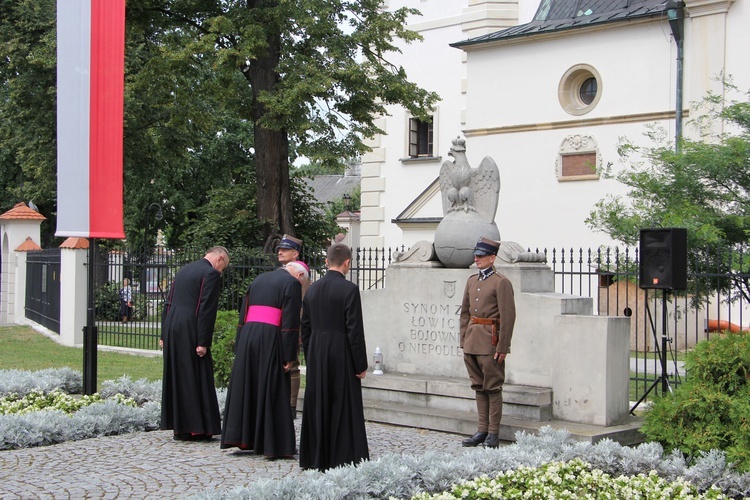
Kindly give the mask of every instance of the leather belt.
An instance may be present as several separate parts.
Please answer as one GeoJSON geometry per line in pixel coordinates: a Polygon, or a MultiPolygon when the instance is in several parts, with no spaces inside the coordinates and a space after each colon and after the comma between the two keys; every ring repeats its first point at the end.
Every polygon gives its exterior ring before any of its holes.
{"type": "Polygon", "coordinates": [[[470,321],[471,319],[471,323],[475,324],[492,325],[496,323],[497,319],[495,318],[480,318],[475,316],[471,316],[470,321]]]}
{"type": "Polygon", "coordinates": [[[470,316],[470,322],[473,324],[491,325],[491,342],[492,346],[497,346],[499,340],[499,336],[497,332],[497,323],[500,318],[482,318],[474,316],[470,316]]]}

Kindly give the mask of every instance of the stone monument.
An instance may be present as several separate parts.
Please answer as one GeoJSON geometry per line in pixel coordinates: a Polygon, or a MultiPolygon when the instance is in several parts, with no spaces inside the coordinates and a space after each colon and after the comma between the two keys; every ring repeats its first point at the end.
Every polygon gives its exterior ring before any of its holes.
{"type": "Polygon", "coordinates": [[[382,349],[384,375],[367,376],[362,385],[368,400],[375,401],[368,409],[368,418],[402,425],[412,421],[419,426],[469,434],[475,431],[474,396],[469,385],[460,345],[459,318],[466,281],[473,272],[473,247],[481,236],[502,241],[495,268],[513,283],[517,314],[511,349],[507,359],[504,414],[505,438],[513,439],[513,416],[525,421],[564,421],[566,426],[572,423],[610,427],[628,419],[629,319],[593,315],[593,298],[554,293],[555,274],[545,263],[545,255],[528,251],[518,243],[502,240],[494,219],[498,204],[500,181],[498,166],[487,156],[476,169],[469,167],[464,139],[456,138],[449,154],[456,160],[443,163],[440,178],[444,216],[435,233],[435,242],[421,241],[397,256],[387,271],[384,289],[362,291],[362,301],[368,350],[382,349]],[[409,404],[413,421],[407,418],[409,404]]]}
{"type": "Polygon", "coordinates": [[[498,196],[500,188],[499,170],[494,160],[488,156],[484,157],[478,168],[473,168],[469,165],[466,155],[465,140],[458,137],[452,141],[452,146],[448,154],[455,161],[445,160],[439,174],[444,217],[435,231],[435,251],[440,262],[447,268],[468,268],[473,262],[472,249],[481,236],[500,241],[500,234],[494,220],[498,204],[498,196]]]}

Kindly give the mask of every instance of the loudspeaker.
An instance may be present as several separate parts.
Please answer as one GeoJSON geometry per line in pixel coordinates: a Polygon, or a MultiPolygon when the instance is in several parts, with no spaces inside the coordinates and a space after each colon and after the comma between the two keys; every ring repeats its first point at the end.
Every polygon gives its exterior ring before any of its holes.
{"type": "Polygon", "coordinates": [[[647,289],[682,290],[687,289],[687,230],[683,228],[660,228],[656,229],[640,229],[640,288],[647,289]]]}

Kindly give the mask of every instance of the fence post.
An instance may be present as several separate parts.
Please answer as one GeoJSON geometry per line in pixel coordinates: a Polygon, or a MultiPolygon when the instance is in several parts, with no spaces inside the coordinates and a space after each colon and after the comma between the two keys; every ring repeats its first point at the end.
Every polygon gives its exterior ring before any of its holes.
{"type": "Polygon", "coordinates": [[[27,258],[28,252],[42,250],[29,236],[25,242],[15,249],[15,260],[13,268],[8,274],[9,284],[12,282],[14,296],[8,302],[8,322],[14,322],[20,324],[25,324],[25,313],[27,282],[27,258]]]}
{"type": "Polygon", "coordinates": [[[76,238],[70,237],[61,245],[60,266],[60,343],[69,346],[80,346],[83,342],[83,328],[86,324],[87,302],[87,250],[90,243],[84,238],[76,238]]]}
{"type": "Polygon", "coordinates": [[[8,302],[8,315],[7,319],[8,323],[20,323],[25,317],[26,283],[27,267],[26,269],[27,255],[28,251],[20,251],[16,250],[13,272],[8,274],[8,285],[12,285],[14,295],[8,302]]]}

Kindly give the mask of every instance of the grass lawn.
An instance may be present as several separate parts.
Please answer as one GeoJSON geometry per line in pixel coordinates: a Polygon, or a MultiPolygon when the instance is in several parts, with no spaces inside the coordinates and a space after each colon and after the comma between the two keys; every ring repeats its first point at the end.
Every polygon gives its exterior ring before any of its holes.
{"type": "MultiPolygon", "coordinates": [[[[62,346],[44,335],[27,326],[0,327],[0,344],[3,348],[0,358],[0,369],[13,369],[34,371],[49,368],[69,367],[83,373],[83,350],[79,348],[62,346]]],[[[116,379],[126,375],[135,380],[144,378],[153,381],[162,379],[162,357],[150,357],[99,351],[97,357],[97,382],[100,386],[102,381],[116,379]]]]}
{"type": "MultiPolygon", "coordinates": [[[[650,361],[659,361],[659,356],[657,352],[640,352],[631,350],[630,355],[633,358],[644,359],[644,358],[650,361]]],[[[667,352],[667,360],[670,364],[673,360],[680,361],[685,361],[686,357],[686,351],[679,351],[675,352],[668,349],[667,352]]]]}

